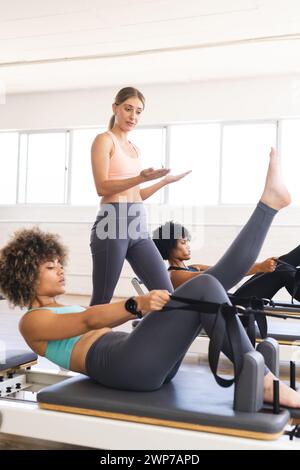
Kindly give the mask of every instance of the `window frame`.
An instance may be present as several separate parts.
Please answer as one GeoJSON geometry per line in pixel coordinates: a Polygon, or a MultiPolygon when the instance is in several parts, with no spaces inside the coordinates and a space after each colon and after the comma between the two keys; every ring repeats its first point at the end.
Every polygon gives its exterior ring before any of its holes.
{"type": "MultiPolygon", "coordinates": [[[[74,131],[79,130],[85,130],[100,129],[106,126],[101,124],[96,126],[88,126],[61,128],[28,130],[24,129],[20,130],[7,129],[1,129],[0,133],[18,133],[18,149],[17,162],[15,204],[0,204],[0,207],[19,207],[23,206],[28,207],[62,207],[80,207],[77,205],[71,203],[72,164],[73,160],[72,155],[73,149],[74,131]],[[66,138],[65,153],[64,195],[64,202],[60,203],[35,203],[19,202],[20,198],[20,165],[21,139],[22,135],[53,133],[59,133],[65,133],[66,138]]],[[[171,166],[170,144],[171,134],[171,128],[179,126],[216,124],[220,124],[219,161],[219,179],[217,203],[209,205],[216,208],[221,207],[248,207],[252,204],[225,203],[221,201],[223,178],[223,149],[224,127],[234,125],[269,124],[275,125],[276,131],[276,141],[279,154],[281,157],[282,141],[282,126],[284,121],[289,120],[300,120],[300,116],[285,117],[278,119],[274,118],[266,119],[226,120],[193,121],[172,123],[172,122],[142,125],[136,129],[159,129],[164,130],[165,139],[163,143],[164,147],[165,167],[171,166]]],[[[172,206],[173,205],[170,201],[169,187],[167,184],[163,189],[162,200],[161,204],[172,206]]],[[[26,177],[28,166],[28,141],[27,143],[26,177]]],[[[80,206],[81,207],[94,207],[94,205],[89,204],[80,206]]],[[[27,197],[27,189],[25,186],[25,201],[27,197]]],[[[293,204],[293,207],[299,207],[300,204],[293,204]]],[[[95,206],[98,200],[95,196],[95,206]]],[[[25,184],[27,187],[27,176],[25,184]]]]}
{"type": "MultiPolygon", "coordinates": [[[[18,143],[18,157],[17,180],[17,185],[16,204],[10,206],[14,207],[15,206],[34,207],[63,206],[67,205],[68,181],[68,166],[71,158],[70,153],[70,133],[71,129],[67,128],[59,128],[55,129],[45,129],[29,130],[25,130],[13,131],[18,132],[19,136],[18,143]],[[37,202],[33,203],[31,202],[27,202],[27,186],[28,164],[28,138],[30,135],[43,134],[50,134],[52,133],[60,133],[64,134],[65,140],[65,155],[64,168],[65,166],[64,175],[64,198],[63,202],[59,203],[41,203],[37,202]],[[21,150],[21,140],[22,136],[27,136],[26,153],[26,167],[25,171],[26,175],[25,179],[24,198],[25,202],[20,202],[20,194],[22,189],[20,186],[20,172],[21,150]]],[[[4,205],[0,204],[0,208],[4,205]]],[[[0,132],[6,132],[1,130],[0,132]]],[[[5,205],[6,207],[10,205],[5,205]]]]}

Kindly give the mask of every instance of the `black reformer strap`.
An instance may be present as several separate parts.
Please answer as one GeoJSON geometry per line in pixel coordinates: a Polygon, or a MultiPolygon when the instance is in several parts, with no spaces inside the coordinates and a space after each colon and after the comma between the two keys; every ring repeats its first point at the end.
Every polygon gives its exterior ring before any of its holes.
{"type": "Polygon", "coordinates": [[[260,299],[254,296],[246,298],[238,297],[233,294],[229,294],[229,298],[233,305],[238,305],[242,306],[246,309],[244,313],[247,313],[247,316],[242,317],[241,320],[245,328],[251,342],[253,346],[255,346],[256,338],[256,330],[255,321],[257,325],[262,339],[267,337],[267,323],[266,316],[261,314],[264,310],[265,306],[269,303],[269,299],[260,299]]]}
{"type": "MultiPolygon", "coordinates": [[[[216,318],[214,324],[212,334],[210,339],[208,357],[210,367],[218,384],[224,387],[228,387],[232,385],[240,374],[243,364],[243,358],[241,341],[239,327],[237,321],[237,316],[239,309],[244,307],[232,306],[226,303],[222,304],[209,302],[204,302],[192,299],[172,295],[171,298],[174,301],[184,303],[184,310],[190,310],[197,311],[201,314],[216,314],[216,318]],[[224,338],[227,333],[232,354],[234,370],[234,377],[231,379],[225,379],[217,374],[219,359],[223,346],[224,338]]],[[[176,310],[183,307],[167,307],[162,310],[176,310]]]]}

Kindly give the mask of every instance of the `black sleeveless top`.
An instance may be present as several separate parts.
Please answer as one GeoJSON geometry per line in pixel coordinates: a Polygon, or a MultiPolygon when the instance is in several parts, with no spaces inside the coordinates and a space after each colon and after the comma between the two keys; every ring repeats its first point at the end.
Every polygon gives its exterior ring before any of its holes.
{"type": "Polygon", "coordinates": [[[201,272],[198,269],[191,266],[192,267],[182,267],[170,266],[168,269],[168,271],[176,270],[178,271],[182,271],[197,272],[201,272]]]}

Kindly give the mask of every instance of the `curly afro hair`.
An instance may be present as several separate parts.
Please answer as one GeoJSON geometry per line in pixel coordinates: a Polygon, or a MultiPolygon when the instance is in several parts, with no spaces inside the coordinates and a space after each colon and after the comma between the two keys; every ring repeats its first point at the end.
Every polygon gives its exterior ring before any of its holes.
{"type": "Polygon", "coordinates": [[[42,231],[37,227],[20,230],[14,233],[12,238],[0,252],[0,290],[4,294],[11,304],[21,307],[26,307],[30,306],[35,297],[35,293],[36,283],[38,278],[40,265],[48,260],[56,258],[64,265],[67,257],[67,250],[61,243],[58,235],[42,231]]]}
{"type": "Polygon", "coordinates": [[[177,244],[177,240],[180,239],[187,238],[189,241],[191,238],[189,231],[185,227],[178,223],[174,223],[173,221],[167,221],[165,224],[160,226],[153,231],[152,236],[153,241],[158,249],[161,255],[164,260],[168,260],[170,258],[171,250],[175,248],[177,244]]]}

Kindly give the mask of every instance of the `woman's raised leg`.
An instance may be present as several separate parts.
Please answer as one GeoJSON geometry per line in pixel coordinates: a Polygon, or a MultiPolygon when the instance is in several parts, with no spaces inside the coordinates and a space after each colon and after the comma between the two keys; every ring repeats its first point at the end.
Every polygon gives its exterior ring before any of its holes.
{"type": "Polygon", "coordinates": [[[253,264],[257,258],[269,228],[276,213],[281,209],[290,203],[290,196],[283,182],[279,161],[276,151],[272,147],[269,164],[264,190],[261,198],[251,217],[221,259],[212,267],[205,272],[214,276],[219,280],[226,290],[230,289],[243,278],[245,274],[253,264]]]}

